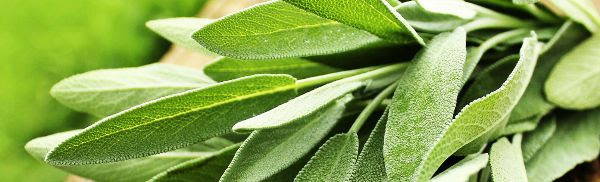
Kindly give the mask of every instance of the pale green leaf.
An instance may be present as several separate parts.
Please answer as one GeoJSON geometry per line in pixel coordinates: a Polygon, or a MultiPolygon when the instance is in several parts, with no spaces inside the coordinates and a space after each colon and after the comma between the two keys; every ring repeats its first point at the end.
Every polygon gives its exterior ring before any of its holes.
{"type": "Polygon", "coordinates": [[[298,79],[302,79],[315,76],[341,71],[342,69],[330,66],[302,58],[285,58],[279,59],[257,60],[243,60],[225,57],[222,57],[204,67],[203,71],[211,78],[218,81],[224,81],[256,74],[288,74],[298,79]]]}
{"type": "Polygon", "coordinates": [[[524,44],[520,52],[520,59],[510,75],[501,87],[495,91],[487,95],[472,102],[468,105],[464,107],[451,123],[449,127],[445,128],[443,136],[432,143],[432,147],[425,157],[416,176],[419,181],[427,180],[446,159],[462,147],[483,135],[492,130],[506,118],[523,93],[535,66],[538,55],[541,49],[541,45],[537,42],[535,38],[528,38],[524,40],[524,44]]]}
{"type": "Polygon", "coordinates": [[[145,66],[130,68],[109,69],[92,71],[77,75],[72,76],[54,85],[50,92],[51,95],[63,104],[75,110],[90,113],[96,116],[102,117],[113,114],[131,107],[160,97],[201,87],[214,83],[215,82],[203,75],[201,71],[169,64],[151,64],[145,66]]]}
{"type": "Polygon", "coordinates": [[[598,157],[600,150],[600,121],[600,108],[583,112],[572,113],[565,116],[559,115],[557,119],[557,126],[555,132],[548,140],[534,155],[531,159],[527,161],[526,166],[529,181],[534,182],[542,182],[554,180],[562,176],[579,164],[584,162],[593,160],[598,157]]]}
{"type": "Polygon", "coordinates": [[[490,152],[490,157],[491,175],[494,182],[527,182],[527,176],[523,160],[520,149],[520,143],[510,143],[507,138],[502,138],[495,142],[492,146],[490,152]]]}
{"type": "Polygon", "coordinates": [[[551,71],[545,84],[545,92],[549,101],[563,108],[581,110],[594,108],[600,106],[600,35],[594,35],[583,42],[576,47],[561,58],[551,71]]]}
{"type": "Polygon", "coordinates": [[[381,42],[380,38],[367,32],[327,19],[318,16],[281,1],[269,1],[223,18],[202,28],[193,35],[194,39],[209,50],[224,56],[242,59],[266,59],[309,56],[335,53],[357,49],[364,46],[381,42]]]}
{"type": "Polygon", "coordinates": [[[419,6],[423,8],[426,11],[438,14],[443,14],[457,17],[463,19],[474,19],[478,12],[468,3],[458,0],[446,0],[442,1],[436,0],[416,0],[419,6]]]}
{"type": "Polygon", "coordinates": [[[174,166],[155,176],[149,181],[152,182],[165,182],[188,181],[218,181],[222,173],[226,170],[227,166],[234,156],[235,152],[239,147],[239,145],[233,145],[213,153],[204,158],[199,158],[192,160],[187,161],[178,165],[174,166]]]}
{"type": "Polygon", "coordinates": [[[594,7],[595,7],[594,3],[590,0],[549,0],[548,2],[553,4],[557,8],[563,12],[571,19],[577,22],[582,24],[591,32],[597,32],[600,27],[600,16],[594,7]]]}
{"type": "MultiPolygon", "coordinates": [[[[411,26],[420,31],[431,32],[441,32],[450,31],[468,22],[472,17],[468,17],[464,18],[446,14],[428,11],[420,6],[414,1],[410,1],[401,4],[400,6],[396,7],[397,11],[404,17],[411,26]]],[[[454,8],[458,7],[462,8],[459,4],[453,3],[448,4],[454,8]]],[[[443,2],[451,1],[447,0],[443,2]]]]}
{"type": "Polygon", "coordinates": [[[142,157],[183,147],[217,136],[231,133],[231,127],[237,122],[266,111],[288,100],[296,94],[295,78],[285,75],[255,75],[216,84],[206,87],[168,96],[154,101],[145,103],[136,107],[103,119],[88,127],[81,133],[69,139],[57,147],[48,155],[46,160],[52,165],[64,165],[87,164],[110,162],[142,157]]]}
{"type": "Polygon", "coordinates": [[[423,163],[430,157],[431,145],[439,139],[451,121],[456,101],[462,82],[462,69],[466,56],[466,32],[460,28],[451,33],[443,33],[436,36],[408,67],[399,82],[391,103],[384,139],[384,153],[386,172],[390,181],[409,181],[429,179],[435,170],[431,171],[431,174],[422,174],[423,163]]]}
{"type": "Polygon", "coordinates": [[[554,133],[556,129],[556,121],[555,117],[550,117],[549,119],[542,122],[538,128],[531,132],[526,133],[522,144],[522,148],[523,158],[526,162],[530,160],[542,147],[550,138],[554,133]]]}
{"type": "Polygon", "coordinates": [[[193,33],[208,24],[212,23],[214,20],[203,18],[182,17],[178,18],[172,18],[147,21],[146,26],[163,37],[170,41],[176,45],[183,47],[190,50],[199,52],[208,55],[214,55],[216,54],[211,52],[196,42],[192,37],[193,33]]]}
{"type": "Polygon", "coordinates": [[[508,121],[508,122],[504,128],[502,129],[501,134],[503,136],[526,132],[534,130],[538,125],[539,121],[541,120],[544,115],[540,115],[536,116],[533,116],[533,117],[517,121],[518,122],[512,122],[508,121]]]}
{"type": "Polygon", "coordinates": [[[355,167],[359,148],[359,141],[356,133],[351,132],[349,133],[336,135],[329,139],[326,143],[321,146],[317,152],[298,174],[294,181],[298,182],[311,181],[348,181],[355,167]]]}
{"type": "Polygon", "coordinates": [[[585,29],[579,25],[572,22],[572,20],[564,23],[554,36],[544,47],[543,53],[539,56],[539,62],[544,64],[537,64],[530,82],[523,96],[513,110],[511,114],[509,123],[528,122],[523,120],[535,119],[547,114],[555,106],[546,100],[544,92],[544,84],[551,70],[559,59],[574,47],[585,39],[588,35],[585,29]]]}
{"type": "Polygon", "coordinates": [[[351,177],[351,181],[355,182],[376,181],[385,181],[387,177],[385,170],[385,165],[383,153],[384,139],[384,134],[389,110],[386,110],[377,123],[375,127],[370,134],[368,139],[364,145],[358,157],[357,165],[351,177]]]}
{"type": "MultiPolygon", "coordinates": [[[[147,157],[112,163],[90,165],[76,166],[55,166],[61,169],[80,176],[100,181],[119,181],[126,182],[145,181],[157,174],[172,167],[194,159],[204,159],[214,154],[219,150],[228,146],[233,145],[233,143],[227,140],[218,138],[207,140],[206,145],[195,146],[192,148],[168,152],[147,157]]],[[[25,147],[28,152],[37,159],[43,161],[45,156],[55,147],[65,140],[81,132],[81,130],[75,130],[51,135],[34,139],[27,143],[25,147]]]]}
{"type": "Polygon", "coordinates": [[[397,13],[391,5],[385,0],[338,0],[334,1],[312,0],[282,0],[298,7],[323,17],[343,23],[359,29],[365,30],[384,39],[399,43],[405,43],[415,41],[424,44],[423,40],[401,15],[397,13]]]}
{"type": "Polygon", "coordinates": [[[266,112],[238,123],[233,126],[233,130],[237,132],[243,132],[261,129],[274,128],[280,127],[292,123],[297,119],[306,116],[315,111],[321,109],[329,103],[342,97],[343,96],[366,86],[369,89],[375,90],[381,87],[384,87],[394,82],[401,75],[402,71],[405,67],[405,64],[395,64],[357,75],[332,82],[306,93],[272,109],[266,112]]]}
{"type": "Polygon", "coordinates": [[[466,157],[460,161],[436,176],[430,180],[433,182],[446,182],[450,181],[463,182],[467,182],[472,175],[476,175],[481,169],[485,168],[488,163],[488,154],[475,154],[466,157]]]}
{"type": "Polygon", "coordinates": [[[327,135],[341,117],[346,105],[352,98],[351,94],[346,96],[327,104],[324,108],[297,119],[290,125],[272,129],[267,129],[255,131],[248,137],[236,154],[234,159],[219,181],[262,181],[274,175],[290,166],[307,154],[327,135]]]}
{"type": "Polygon", "coordinates": [[[512,0],[513,3],[516,4],[522,5],[523,4],[533,4],[538,2],[541,0],[512,0]]]}

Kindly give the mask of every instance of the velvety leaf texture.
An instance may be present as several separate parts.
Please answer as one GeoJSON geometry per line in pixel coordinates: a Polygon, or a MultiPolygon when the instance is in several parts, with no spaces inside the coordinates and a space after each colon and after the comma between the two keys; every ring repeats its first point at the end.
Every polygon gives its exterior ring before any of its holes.
{"type": "Polygon", "coordinates": [[[488,163],[488,154],[476,154],[465,157],[465,158],[431,179],[432,182],[439,182],[458,181],[462,181],[467,182],[472,175],[476,175],[481,169],[485,168],[488,163]]]}
{"type": "Polygon", "coordinates": [[[271,1],[250,8],[219,20],[202,28],[193,35],[194,39],[209,50],[224,56],[242,59],[264,59],[296,57],[336,53],[355,49],[381,41],[381,39],[367,32],[330,20],[323,18],[281,1],[271,1]]]}
{"type": "Polygon", "coordinates": [[[193,33],[208,24],[212,23],[214,21],[210,19],[200,18],[182,17],[180,18],[173,18],[154,20],[147,22],[146,26],[163,37],[175,44],[186,48],[190,50],[195,51],[202,53],[206,55],[215,55],[211,52],[205,48],[197,43],[192,37],[193,33]]]}
{"type": "Polygon", "coordinates": [[[359,148],[359,143],[357,133],[349,133],[336,135],[329,139],[326,143],[321,146],[317,152],[298,174],[294,181],[300,182],[307,181],[348,181],[355,167],[359,148]]]}
{"type": "Polygon", "coordinates": [[[75,110],[90,113],[96,116],[102,117],[113,114],[139,104],[164,96],[209,85],[215,82],[204,76],[200,71],[184,67],[168,64],[153,64],[140,67],[109,69],[92,71],[70,77],[59,82],[51,89],[50,94],[60,102],[65,105],[75,110]]]}
{"type": "Polygon", "coordinates": [[[372,33],[380,37],[394,42],[403,43],[416,40],[418,43],[424,44],[423,40],[401,15],[397,13],[387,1],[383,0],[342,0],[332,1],[310,0],[282,0],[298,7],[323,17],[337,21],[372,33]]]}
{"type": "Polygon", "coordinates": [[[374,181],[385,181],[387,178],[385,170],[385,165],[383,153],[384,137],[385,128],[389,110],[386,110],[377,123],[363,147],[358,158],[356,169],[354,171],[352,176],[351,181],[355,182],[374,181]]]}
{"type": "Polygon", "coordinates": [[[600,108],[583,112],[567,114],[568,115],[558,116],[556,129],[554,133],[526,164],[527,173],[529,181],[533,182],[544,181],[551,181],[556,179],[563,175],[573,168],[578,164],[592,160],[598,157],[600,150],[600,121],[600,108]]]}
{"type": "Polygon", "coordinates": [[[273,129],[267,129],[255,131],[248,137],[236,154],[234,159],[222,177],[220,181],[262,181],[288,167],[310,152],[323,139],[342,116],[346,103],[352,99],[351,95],[346,96],[327,104],[323,109],[317,110],[304,117],[299,118],[290,125],[273,129]]]}
{"type": "Polygon", "coordinates": [[[183,147],[217,136],[223,135],[231,132],[231,128],[236,122],[265,111],[288,100],[295,95],[295,79],[285,75],[255,75],[212,85],[159,99],[116,114],[101,120],[86,129],[81,133],[63,142],[49,154],[46,159],[50,164],[57,165],[89,164],[96,163],[111,162],[146,156],[183,147]]]}
{"type": "Polygon", "coordinates": [[[342,69],[301,58],[285,58],[279,59],[257,60],[243,60],[225,57],[222,57],[209,64],[203,69],[206,74],[213,79],[219,81],[224,81],[257,74],[287,74],[299,79],[322,75],[335,72],[342,71],[342,69]]]}
{"type": "MultiPolygon", "coordinates": [[[[414,1],[409,1],[402,4],[396,8],[398,12],[404,17],[411,26],[420,31],[431,32],[439,32],[450,31],[468,22],[472,17],[463,18],[451,15],[438,13],[425,10],[414,1]]],[[[458,4],[450,4],[455,6],[458,4]]]]}
{"type": "Polygon", "coordinates": [[[451,120],[459,91],[461,86],[462,69],[466,56],[466,32],[462,29],[458,29],[451,33],[444,33],[437,35],[409,66],[399,82],[391,103],[384,139],[384,153],[386,172],[390,181],[412,181],[422,177],[428,179],[432,176],[421,177],[422,164],[429,154],[432,144],[439,139],[451,120]]]}
{"type": "Polygon", "coordinates": [[[554,116],[549,119],[544,121],[533,131],[525,134],[524,139],[522,145],[522,150],[524,161],[529,161],[544,145],[552,136],[556,129],[556,120],[554,116]]]}
{"type": "Polygon", "coordinates": [[[594,108],[600,106],[600,58],[600,35],[594,35],[565,55],[561,59],[552,70],[545,84],[545,92],[549,101],[556,104],[560,107],[564,108],[581,110],[594,108]]]}
{"type": "Polygon", "coordinates": [[[600,27],[598,20],[600,17],[599,13],[594,8],[595,6],[592,1],[584,0],[550,0],[549,2],[553,4],[557,8],[566,14],[566,16],[575,21],[582,24],[591,32],[597,32],[600,27]]]}
{"type": "Polygon", "coordinates": [[[523,160],[520,149],[520,144],[510,143],[506,138],[502,138],[492,145],[490,152],[490,163],[493,181],[496,182],[527,182],[527,176],[523,160]]]}

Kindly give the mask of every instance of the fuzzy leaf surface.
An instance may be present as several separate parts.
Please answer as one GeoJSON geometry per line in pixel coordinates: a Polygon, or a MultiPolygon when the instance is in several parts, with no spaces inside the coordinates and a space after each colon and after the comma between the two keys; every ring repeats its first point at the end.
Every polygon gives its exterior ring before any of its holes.
{"type": "Polygon", "coordinates": [[[384,153],[386,172],[389,181],[414,181],[420,179],[428,179],[432,176],[423,176],[422,171],[423,165],[429,154],[432,144],[439,139],[451,120],[459,91],[462,84],[462,69],[466,56],[466,32],[460,28],[451,33],[443,33],[436,36],[408,67],[399,82],[391,102],[384,140],[384,153]]]}
{"type": "Polygon", "coordinates": [[[284,1],[325,18],[337,21],[369,32],[382,38],[393,42],[404,43],[415,41],[424,44],[423,40],[401,15],[395,11],[393,7],[385,0],[341,0],[333,1],[311,0],[282,0],[284,1]]]}
{"type": "Polygon", "coordinates": [[[274,175],[290,166],[307,154],[321,141],[322,141],[342,116],[346,103],[352,99],[351,95],[346,96],[327,104],[324,108],[297,119],[291,124],[283,127],[254,131],[246,140],[236,154],[234,159],[219,181],[262,181],[274,175]]]}
{"type": "Polygon", "coordinates": [[[492,146],[490,152],[490,160],[491,172],[492,178],[494,182],[527,182],[527,176],[520,148],[520,144],[514,143],[510,143],[507,138],[502,138],[495,142],[492,146]]]}
{"type": "Polygon", "coordinates": [[[298,182],[311,181],[348,181],[355,167],[359,148],[359,141],[356,133],[350,132],[352,133],[340,134],[336,135],[329,139],[326,143],[321,146],[317,152],[298,174],[294,181],[298,182]]]}
{"type": "Polygon", "coordinates": [[[545,84],[545,90],[548,100],[562,108],[581,110],[594,108],[600,106],[600,58],[600,35],[594,35],[583,42],[561,58],[551,71],[545,84]]]}
{"type": "Polygon", "coordinates": [[[70,77],[61,81],[52,87],[50,94],[60,102],[65,105],[75,110],[90,113],[96,116],[101,117],[116,113],[139,104],[164,96],[209,85],[215,82],[204,76],[200,71],[184,67],[168,64],[151,64],[145,66],[130,68],[107,69],[92,71],[70,77]]]}
{"type": "MultiPolygon", "coordinates": [[[[112,163],[78,166],[54,166],[70,173],[99,181],[119,181],[126,182],[145,181],[157,174],[174,166],[196,159],[204,159],[224,148],[234,144],[226,139],[218,138],[213,138],[200,145],[188,148],[159,154],[142,158],[112,163]]],[[[64,132],[34,139],[27,143],[25,147],[28,152],[37,159],[43,161],[45,156],[55,147],[65,140],[81,132],[81,130],[74,130],[72,131],[64,132]]]]}
{"type": "Polygon", "coordinates": [[[389,110],[386,110],[377,123],[375,127],[370,134],[368,139],[364,145],[358,157],[357,165],[352,175],[351,181],[355,182],[374,181],[385,181],[387,178],[385,170],[385,163],[383,153],[384,139],[384,135],[386,124],[388,117],[389,110]]]}
{"type": "Polygon", "coordinates": [[[208,76],[217,81],[224,81],[257,74],[288,74],[298,79],[302,79],[315,76],[341,71],[342,69],[330,66],[302,58],[286,58],[262,60],[243,60],[225,57],[222,57],[204,67],[204,71],[208,76]]]}
{"type": "Polygon", "coordinates": [[[467,182],[470,176],[478,173],[481,169],[485,168],[488,163],[488,154],[475,154],[466,157],[460,161],[436,176],[430,180],[433,182],[437,182],[458,181],[467,182]]]}
{"type": "MultiPolygon", "coordinates": [[[[456,16],[428,11],[422,7],[414,1],[409,1],[399,5],[396,9],[407,21],[411,26],[418,30],[428,32],[441,32],[450,31],[468,22],[472,17],[461,18],[456,16]]],[[[458,6],[459,4],[454,3],[450,3],[451,6],[458,6]]]]}
{"type": "Polygon", "coordinates": [[[183,47],[190,50],[202,53],[208,55],[214,55],[216,54],[211,52],[196,42],[192,37],[193,33],[208,24],[212,23],[214,20],[203,18],[181,17],[179,18],[171,18],[148,21],[145,25],[150,29],[171,42],[176,45],[183,47]]]}
{"type": "Polygon", "coordinates": [[[147,156],[154,154],[184,147],[214,137],[231,133],[231,127],[237,122],[266,111],[288,100],[296,94],[295,78],[285,75],[255,75],[234,80],[223,82],[206,87],[168,96],[107,117],[88,127],[81,133],[63,142],[49,154],[46,159],[52,165],[63,165],[88,164],[111,162],[147,156]]]}
{"type": "Polygon", "coordinates": [[[529,181],[533,182],[544,181],[552,181],[562,176],[579,164],[588,161],[590,161],[598,157],[600,150],[600,121],[600,108],[583,112],[573,113],[563,116],[558,116],[556,129],[554,133],[526,164],[527,173],[529,181]]]}
{"type": "Polygon", "coordinates": [[[194,39],[203,46],[212,51],[224,56],[241,59],[265,59],[299,57],[329,54],[352,50],[371,44],[381,42],[380,38],[365,31],[331,20],[320,17],[282,1],[269,1],[223,18],[202,28],[193,35],[194,39]]]}
{"type": "Polygon", "coordinates": [[[526,162],[530,160],[544,145],[552,136],[556,129],[556,121],[555,117],[551,117],[551,118],[541,123],[540,126],[533,131],[529,132],[524,135],[524,138],[521,149],[522,147],[523,158],[526,162]]]}
{"type": "Polygon", "coordinates": [[[600,14],[596,11],[595,6],[593,2],[588,0],[549,0],[555,7],[561,10],[571,19],[577,22],[582,24],[591,32],[597,32],[600,28],[599,20],[600,14]]]}

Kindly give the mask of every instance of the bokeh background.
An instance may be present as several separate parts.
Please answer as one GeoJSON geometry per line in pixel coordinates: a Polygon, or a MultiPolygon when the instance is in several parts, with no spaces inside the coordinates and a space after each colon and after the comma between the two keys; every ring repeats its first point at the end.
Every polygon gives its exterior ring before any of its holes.
{"type": "Polygon", "coordinates": [[[59,132],[83,127],[96,120],[84,114],[74,112],[58,103],[48,93],[52,85],[62,79],[74,74],[96,69],[135,66],[157,61],[168,50],[170,44],[153,33],[143,25],[147,21],[153,19],[182,16],[194,16],[203,5],[205,0],[0,0],[0,177],[0,181],[64,181],[67,174],[37,161],[28,155],[23,148],[26,142],[33,138],[59,132]]]}

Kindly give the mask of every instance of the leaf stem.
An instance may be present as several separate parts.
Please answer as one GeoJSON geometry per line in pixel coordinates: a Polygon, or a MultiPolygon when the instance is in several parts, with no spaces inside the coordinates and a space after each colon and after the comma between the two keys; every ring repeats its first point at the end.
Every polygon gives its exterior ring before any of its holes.
{"type": "Polygon", "coordinates": [[[343,71],[339,72],[322,75],[303,79],[297,81],[296,84],[296,88],[298,89],[302,89],[309,88],[325,84],[334,81],[353,76],[367,72],[375,70],[381,66],[374,66],[372,67],[368,67],[359,69],[343,71]]]}
{"type": "Polygon", "coordinates": [[[484,52],[497,45],[509,39],[523,35],[523,34],[528,35],[532,29],[528,28],[518,28],[520,29],[516,29],[500,33],[483,42],[483,43],[478,47],[484,51],[481,52],[484,52]]]}
{"type": "Polygon", "coordinates": [[[378,94],[363,110],[356,119],[355,121],[349,130],[349,132],[358,132],[365,122],[377,108],[381,105],[382,101],[386,98],[393,93],[397,85],[397,81],[395,83],[390,85],[378,94]]]}
{"type": "Polygon", "coordinates": [[[556,17],[549,13],[539,8],[534,4],[524,4],[526,5],[522,5],[521,8],[528,12],[541,21],[548,23],[560,23],[560,20],[556,17]]]}

